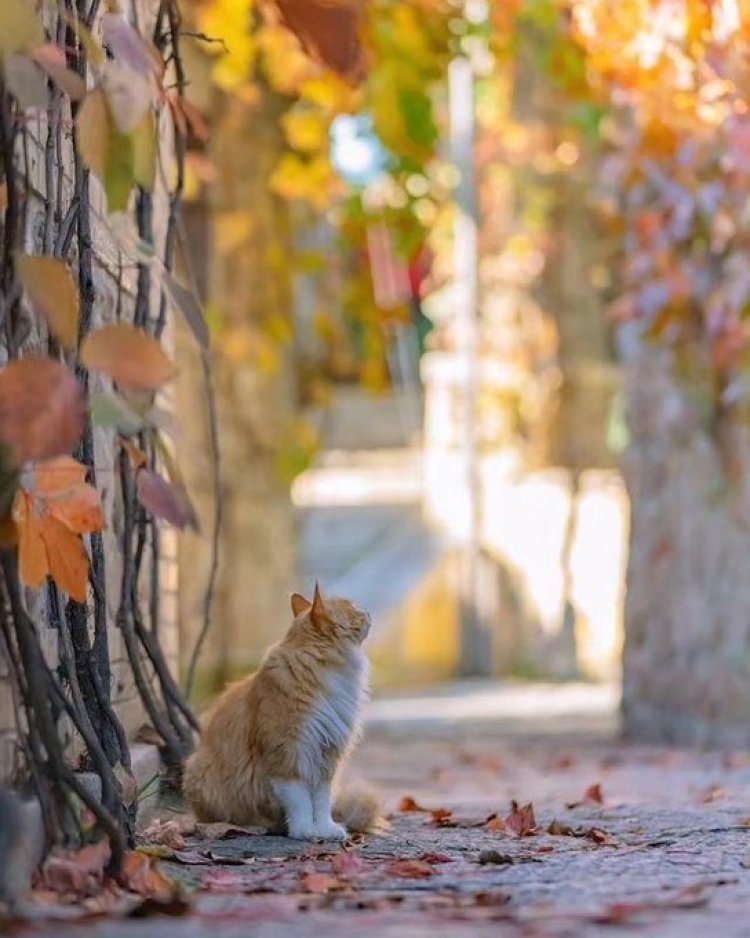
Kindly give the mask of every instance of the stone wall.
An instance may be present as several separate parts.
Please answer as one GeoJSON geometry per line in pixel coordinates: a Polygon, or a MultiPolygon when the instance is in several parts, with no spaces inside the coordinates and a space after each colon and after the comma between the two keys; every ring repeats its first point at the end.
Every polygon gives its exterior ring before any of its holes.
{"type": "MultiPolygon", "coordinates": [[[[103,533],[108,621],[107,638],[111,668],[111,694],[115,708],[128,733],[132,734],[143,724],[145,717],[132,677],[121,634],[115,623],[120,593],[122,566],[119,544],[122,533],[122,506],[117,480],[115,435],[112,430],[96,429],[94,433],[94,466],[97,487],[102,499],[107,525],[103,533]]],[[[92,326],[96,327],[115,320],[118,311],[126,319],[133,308],[137,284],[137,269],[115,236],[106,215],[104,197],[98,180],[91,178],[92,234],[95,297],[92,326]]],[[[28,194],[24,247],[29,252],[44,253],[44,240],[46,179],[44,157],[48,131],[48,118],[45,112],[30,110],[26,112],[26,146],[30,188],[28,194]]],[[[163,558],[160,607],[160,635],[171,664],[177,665],[177,586],[176,539],[173,533],[165,530],[162,535],[161,548],[163,558]]],[[[20,768],[20,757],[16,729],[16,715],[6,659],[0,646],[0,781],[12,779],[20,768]]],[[[26,602],[39,628],[43,647],[49,666],[54,667],[58,660],[58,634],[50,619],[45,588],[37,591],[26,590],[26,602]]],[[[73,190],[73,155],[69,135],[63,134],[62,167],[62,204],[66,206],[73,190]]],[[[154,244],[158,255],[163,251],[166,220],[166,195],[157,191],[154,195],[154,244]]],[[[156,0],[137,0],[138,23],[144,35],[150,35],[155,21],[156,0]]],[[[35,323],[24,345],[24,353],[47,354],[47,336],[35,323]]],[[[164,156],[169,152],[171,122],[167,113],[162,113],[164,156]]],[[[101,376],[91,376],[92,390],[108,386],[101,376]]],[[[66,102],[63,120],[71,123],[70,109],[66,102]]],[[[71,758],[77,747],[77,741],[70,737],[71,758]]],[[[66,723],[61,720],[61,730],[66,733],[66,723]]],[[[18,160],[23,159],[19,141],[18,160]]],[[[52,237],[57,236],[53,221],[52,237]]]]}

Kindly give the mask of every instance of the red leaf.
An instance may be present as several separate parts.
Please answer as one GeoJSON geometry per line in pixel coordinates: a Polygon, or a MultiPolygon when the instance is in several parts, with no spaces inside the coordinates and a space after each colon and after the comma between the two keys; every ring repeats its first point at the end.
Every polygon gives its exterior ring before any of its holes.
{"type": "Polygon", "coordinates": [[[308,53],[342,76],[357,78],[363,70],[363,50],[360,36],[361,22],[361,12],[357,0],[276,0],[283,22],[298,38],[308,53]]]}
{"type": "Polygon", "coordinates": [[[76,446],[83,432],[85,424],[85,404],[81,387],[71,372],[63,365],[50,359],[31,357],[12,362],[0,371],[0,443],[8,446],[15,464],[19,465],[29,460],[42,459],[67,453],[76,446]]]}

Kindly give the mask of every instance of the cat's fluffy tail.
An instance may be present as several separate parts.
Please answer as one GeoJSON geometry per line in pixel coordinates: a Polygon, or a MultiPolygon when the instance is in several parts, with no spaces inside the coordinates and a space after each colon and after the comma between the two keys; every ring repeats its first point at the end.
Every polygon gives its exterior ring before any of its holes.
{"type": "Polygon", "coordinates": [[[375,834],[382,833],[387,829],[388,824],[383,813],[381,798],[376,790],[361,780],[353,780],[343,785],[334,797],[333,812],[334,819],[345,826],[349,832],[375,834]]]}

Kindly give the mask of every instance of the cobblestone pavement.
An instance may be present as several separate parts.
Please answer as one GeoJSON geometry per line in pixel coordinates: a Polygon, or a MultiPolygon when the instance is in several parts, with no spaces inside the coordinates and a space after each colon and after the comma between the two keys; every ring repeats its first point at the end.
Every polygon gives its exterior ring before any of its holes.
{"type": "MultiPolygon", "coordinates": [[[[391,831],[343,853],[330,845],[303,845],[283,838],[250,836],[191,841],[180,862],[164,862],[163,867],[184,885],[192,906],[183,917],[93,921],[79,926],[55,924],[57,938],[146,938],[346,935],[424,937],[440,935],[580,936],[632,934],[686,938],[721,934],[725,938],[750,935],[750,778],[750,754],[743,752],[705,753],[617,742],[611,692],[538,688],[516,699],[515,715],[493,720],[492,695],[482,690],[460,689],[432,696],[422,694],[374,705],[371,723],[351,770],[381,786],[392,818],[391,831]],[[524,830],[534,823],[527,815],[511,814],[511,802],[532,803],[538,832],[516,837],[502,827],[524,830]],[[403,811],[407,798],[428,811],[403,811]]],[[[498,708],[513,697],[498,695],[498,708]]]]}

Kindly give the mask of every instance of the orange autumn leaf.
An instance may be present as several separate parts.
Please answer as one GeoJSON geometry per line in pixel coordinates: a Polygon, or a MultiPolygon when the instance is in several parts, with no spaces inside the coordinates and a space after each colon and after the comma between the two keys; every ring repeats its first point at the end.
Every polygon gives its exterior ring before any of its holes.
{"type": "Polygon", "coordinates": [[[152,858],[140,851],[129,851],[124,855],[122,870],[120,878],[122,884],[125,888],[142,896],[162,902],[167,902],[175,898],[177,891],[175,883],[154,866],[152,858]]]}
{"type": "Polygon", "coordinates": [[[38,525],[32,522],[33,511],[31,498],[20,489],[16,494],[14,508],[14,520],[17,526],[19,541],[19,572],[21,580],[26,586],[33,588],[40,587],[49,572],[49,565],[45,547],[38,525]]]}
{"type": "Polygon", "coordinates": [[[61,589],[68,593],[70,597],[78,602],[84,602],[86,598],[86,589],[88,582],[89,559],[79,535],[75,534],[53,516],[46,516],[40,524],[40,534],[45,547],[49,566],[49,574],[61,589]]]}
{"type": "Polygon", "coordinates": [[[32,465],[24,474],[14,502],[13,516],[18,530],[20,577],[27,586],[39,587],[48,575],[76,601],[85,602],[88,580],[89,560],[80,535],[101,530],[105,523],[97,490],[85,481],[86,467],[69,457],[63,456],[32,465]]]}

